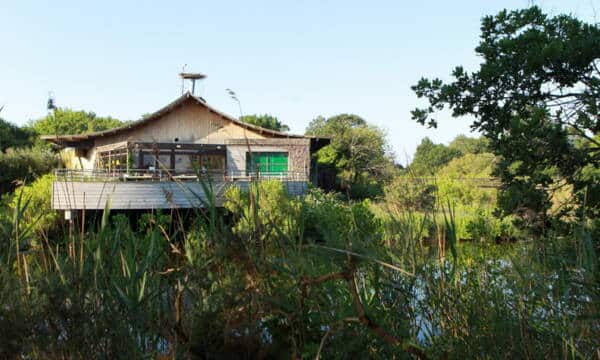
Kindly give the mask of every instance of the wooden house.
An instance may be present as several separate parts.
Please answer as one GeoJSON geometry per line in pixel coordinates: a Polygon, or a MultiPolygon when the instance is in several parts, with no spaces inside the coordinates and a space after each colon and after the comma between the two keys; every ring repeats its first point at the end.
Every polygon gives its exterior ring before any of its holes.
{"type": "Polygon", "coordinates": [[[114,129],[79,135],[46,135],[41,138],[63,147],[66,160],[66,168],[57,170],[53,186],[52,205],[54,209],[66,210],[104,209],[109,204],[110,209],[153,209],[201,207],[206,197],[204,185],[210,184],[218,206],[222,201],[223,192],[232,185],[247,188],[251,181],[267,179],[278,179],[282,181],[291,195],[299,195],[304,193],[312,176],[311,153],[328,144],[328,139],[294,135],[263,128],[246,123],[215,109],[191,92],[187,92],[173,102],[140,120],[114,129]]]}

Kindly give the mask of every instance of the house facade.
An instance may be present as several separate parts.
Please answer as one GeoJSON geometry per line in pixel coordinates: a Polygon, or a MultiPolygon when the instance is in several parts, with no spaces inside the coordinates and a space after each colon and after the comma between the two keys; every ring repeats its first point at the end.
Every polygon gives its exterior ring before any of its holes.
{"type": "Polygon", "coordinates": [[[43,139],[63,147],[63,157],[66,169],[56,170],[57,177],[53,187],[52,205],[54,209],[63,210],[103,209],[108,206],[112,209],[149,209],[201,207],[207,199],[206,186],[209,185],[219,206],[225,190],[232,185],[247,188],[250,182],[268,179],[278,179],[283,181],[291,195],[300,195],[306,191],[314,169],[311,165],[311,154],[329,143],[328,139],[294,135],[263,128],[242,122],[213,108],[201,98],[187,92],[170,104],[138,121],[111,130],[79,135],[44,135],[43,139]]]}

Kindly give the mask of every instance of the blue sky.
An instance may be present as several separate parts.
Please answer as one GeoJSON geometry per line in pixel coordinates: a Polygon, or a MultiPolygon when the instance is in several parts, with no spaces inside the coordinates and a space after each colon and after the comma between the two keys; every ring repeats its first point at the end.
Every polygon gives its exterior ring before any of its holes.
{"type": "MultiPolygon", "coordinates": [[[[422,76],[446,78],[454,65],[462,64],[468,69],[475,69],[479,61],[473,50],[477,43],[481,17],[504,8],[522,8],[532,0],[378,1],[158,1],[154,2],[100,1],[5,1],[0,4],[0,106],[5,105],[1,117],[18,124],[43,116],[49,91],[53,92],[58,105],[92,111],[126,120],[136,119],[165,105],[181,94],[181,85],[177,75],[184,63],[189,71],[199,71],[208,75],[201,88],[201,93],[212,106],[236,116],[240,113],[224,89],[232,87],[238,94],[245,114],[270,113],[289,125],[294,133],[303,133],[310,120],[319,115],[329,116],[341,113],[355,113],[386,130],[397,159],[404,164],[424,135],[445,144],[458,134],[469,132],[470,119],[453,119],[444,113],[438,130],[427,129],[413,122],[408,112],[420,103],[409,88],[422,76]]],[[[571,13],[587,21],[594,21],[596,9],[600,13],[600,0],[533,0],[551,14],[571,13]]]]}

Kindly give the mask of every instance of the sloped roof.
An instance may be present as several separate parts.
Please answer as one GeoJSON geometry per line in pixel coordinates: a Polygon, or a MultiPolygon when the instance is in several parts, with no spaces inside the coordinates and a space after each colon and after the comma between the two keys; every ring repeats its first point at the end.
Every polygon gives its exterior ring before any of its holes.
{"type": "Polygon", "coordinates": [[[64,135],[43,135],[39,138],[58,144],[66,142],[72,143],[95,139],[99,137],[117,134],[143,125],[155,120],[171,112],[188,101],[194,102],[204,107],[213,113],[218,115],[224,119],[234,123],[240,126],[257,132],[262,134],[266,134],[280,138],[314,138],[311,136],[296,135],[268,129],[241,121],[231,116],[217,110],[206,103],[202,98],[194,96],[188,91],[179,98],[155,112],[141,119],[116,128],[84,134],[64,135]]]}

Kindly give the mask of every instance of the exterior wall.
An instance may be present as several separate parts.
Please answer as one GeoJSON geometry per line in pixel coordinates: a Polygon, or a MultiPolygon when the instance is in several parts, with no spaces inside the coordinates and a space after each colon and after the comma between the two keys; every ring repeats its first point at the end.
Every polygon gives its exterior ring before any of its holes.
{"type": "Polygon", "coordinates": [[[130,142],[150,142],[173,143],[175,138],[181,143],[225,144],[227,148],[227,171],[238,174],[245,173],[246,161],[246,153],[248,149],[248,141],[251,145],[251,151],[280,151],[289,153],[289,171],[295,173],[304,173],[308,174],[310,166],[310,140],[301,138],[273,138],[268,134],[262,134],[258,131],[247,129],[226,119],[195,102],[187,102],[161,117],[129,130],[123,130],[116,134],[102,136],[95,139],[93,148],[87,151],[86,156],[77,158],[74,150],[64,150],[70,159],[65,166],[70,169],[82,169],[87,170],[94,169],[97,153],[103,148],[109,148],[116,144],[130,142]]]}
{"type": "Polygon", "coordinates": [[[86,156],[77,156],[76,148],[65,148],[60,153],[62,161],[67,169],[76,169],[89,170],[94,169],[95,162],[96,156],[96,152],[95,148],[91,149],[86,152],[86,156]]]}
{"type": "Polygon", "coordinates": [[[197,143],[222,144],[225,139],[241,138],[261,139],[267,137],[259,133],[242,127],[223,118],[197,103],[186,103],[163,116],[138,127],[115,134],[100,137],[95,140],[95,147],[102,146],[124,141],[157,142],[165,142],[172,143],[176,137],[182,143],[197,143]]]}
{"type": "MultiPolygon", "coordinates": [[[[146,209],[197,208],[202,208],[207,197],[200,182],[116,182],[91,182],[55,181],[53,185],[52,202],[52,208],[58,210],[102,210],[108,208],[115,210],[146,209]]],[[[223,195],[229,186],[238,186],[247,192],[249,185],[249,181],[238,181],[234,182],[218,182],[213,184],[216,206],[223,206],[223,195]]],[[[307,191],[308,185],[306,181],[286,181],[284,183],[290,195],[302,195],[307,191]]]]}
{"type": "Polygon", "coordinates": [[[259,140],[247,139],[232,139],[225,141],[227,152],[227,171],[234,174],[244,174],[246,171],[246,155],[249,150],[253,152],[288,152],[288,171],[297,175],[302,174],[308,180],[310,168],[310,139],[289,139],[263,139],[259,140]]]}

